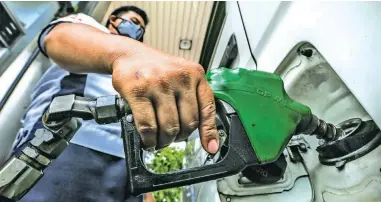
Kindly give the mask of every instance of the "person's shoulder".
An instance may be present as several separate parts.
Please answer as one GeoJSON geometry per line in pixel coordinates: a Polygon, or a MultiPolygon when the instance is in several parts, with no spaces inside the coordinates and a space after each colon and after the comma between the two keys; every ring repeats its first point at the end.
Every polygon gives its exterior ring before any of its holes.
{"type": "Polygon", "coordinates": [[[83,13],[76,13],[78,14],[73,14],[60,18],[54,22],[52,23],[54,24],[58,22],[64,22],[79,23],[89,25],[100,30],[105,32],[110,33],[110,32],[106,27],[102,25],[93,18],[90,16],[83,13]]]}
{"type": "Polygon", "coordinates": [[[76,23],[74,22],[82,23],[80,22],[96,21],[95,19],[90,16],[87,15],[83,13],[79,13],[75,14],[71,14],[67,16],[59,18],[59,19],[56,20],[59,21],[68,21],[73,22],[76,23]]]}
{"type": "Polygon", "coordinates": [[[110,32],[106,27],[102,25],[93,18],[92,17],[82,13],[76,13],[78,14],[73,14],[63,17],[60,18],[49,23],[41,32],[38,38],[38,46],[41,52],[47,57],[46,51],[44,45],[44,40],[45,38],[48,34],[57,24],[64,23],[78,23],[87,25],[97,29],[106,33],[110,33],[110,32]]]}

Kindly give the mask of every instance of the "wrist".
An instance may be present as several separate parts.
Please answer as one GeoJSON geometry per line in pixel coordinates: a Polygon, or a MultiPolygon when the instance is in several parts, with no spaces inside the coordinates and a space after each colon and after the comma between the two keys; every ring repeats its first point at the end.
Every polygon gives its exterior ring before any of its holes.
{"type": "Polygon", "coordinates": [[[115,65],[119,61],[131,61],[135,59],[133,58],[138,58],[143,56],[143,52],[144,54],[146,52],[148,48],[143,44],[132,39],[122,36],[118,36],[112,35],[112,39],[109,43],[108,50],[106,50],[106,60],[105,64],[107,71],[111,74],[113,73],[115,65]]]}

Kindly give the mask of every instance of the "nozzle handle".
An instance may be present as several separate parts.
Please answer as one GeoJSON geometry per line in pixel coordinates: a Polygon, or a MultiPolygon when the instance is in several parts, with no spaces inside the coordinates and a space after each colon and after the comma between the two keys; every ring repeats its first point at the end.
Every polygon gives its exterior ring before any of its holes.
{"type": "Polygon", "coordinates": [[[258,160],[247,136],[240,120],[237,115],[231,115],[231,125],[228,138],[229,144],[229,148],[225,156],[220,161],[213,164],[162,174],[156,174],[148,171],[143,162],[142,156],[141,139],[133,123],[127,121],[126,117],[122,118],[122,127],[127,166],[128,186],[127,194],[137,196],[143,193],[151,192],[169,188],[171,188],[198,183],[216,179],[239,173],[242,170],[247,166],[257,164],[258,160]]]}

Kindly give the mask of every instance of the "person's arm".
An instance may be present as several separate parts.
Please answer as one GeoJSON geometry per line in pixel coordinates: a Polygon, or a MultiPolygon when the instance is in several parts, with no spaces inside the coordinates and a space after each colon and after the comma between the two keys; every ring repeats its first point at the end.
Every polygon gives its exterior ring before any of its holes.
{"type": "Polygon", "coordinates": [[[127,37],[109,34],[87,25],[76,23],[62,23],[55,26],[51,32],[44,38],[44,44],[46,52],[50,58],[62,68],[74,73],[102,73],[111,74],[113,61],[121,56],[131,56],[144,47],[145,49],[149,49],[139,42],[138,42],[127,37]]]}
{"type": "Polygon", "coordinates": [[[203,147],[210,153],[215,153],[218,149],[218,139],[215,121],[215,106],[213,94],[205,78],[204,70],[199,64],[177,57],[168,55],[129,38],[105,33],[87,25],[72,23],[57,24],[44,39],[44,46],[49,57],[63,68],[69,71],[79,73],[99,73],[112,74],[113,86],[128,103],[132,110],[137,128],[144,144],[148,148],[156,147],[160,148],[168,145],[172,142],[186,139],[194,129],[199,128],[203,147]]]}

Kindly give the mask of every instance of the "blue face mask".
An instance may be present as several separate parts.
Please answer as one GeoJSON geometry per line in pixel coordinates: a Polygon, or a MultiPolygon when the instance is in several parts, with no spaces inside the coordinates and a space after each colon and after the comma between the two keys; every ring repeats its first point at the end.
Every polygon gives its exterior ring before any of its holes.
{"type": "Polygon", "coordinates": [[[122,18],[118,18],[122,20],[122,21],[116,28],[111,22],[111,24],[116,30],[120,35],[129,37],[136,40],[141,41],[142,37],[144,34],[144,29],[131,21],[122,18]]]}

